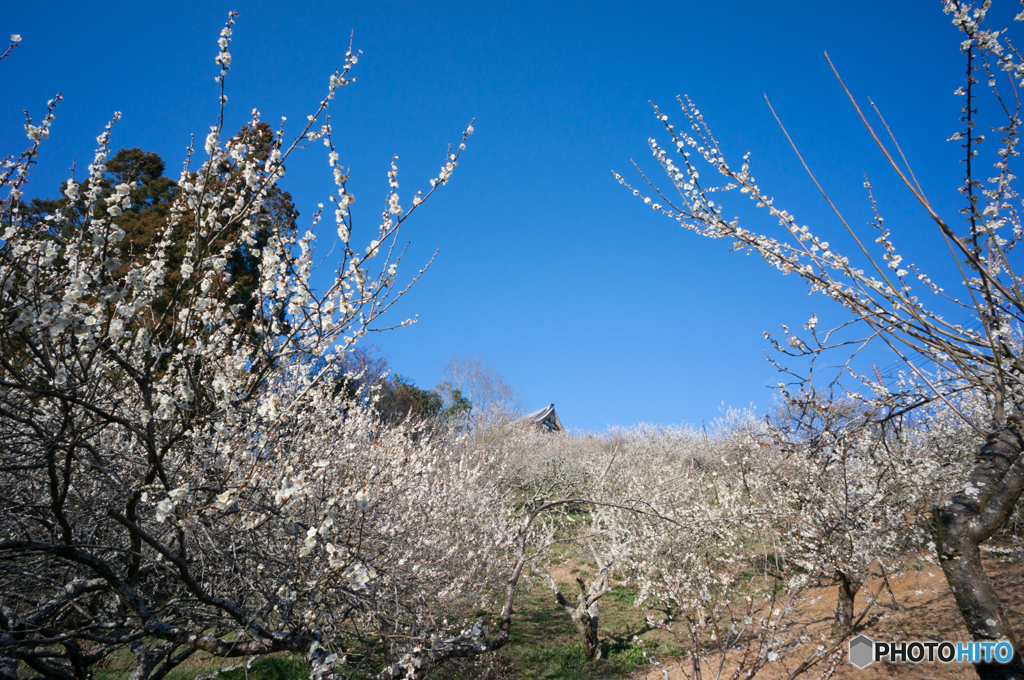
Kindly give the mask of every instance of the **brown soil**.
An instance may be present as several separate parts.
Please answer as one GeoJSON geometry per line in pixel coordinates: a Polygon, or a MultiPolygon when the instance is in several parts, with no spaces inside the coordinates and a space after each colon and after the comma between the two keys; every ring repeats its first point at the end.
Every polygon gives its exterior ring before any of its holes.
{"type": "MultiPolygon", "coordinates": [[[[884,588],[858,631],[875,640],[895,641],[928,640],[926,634],[955,642],[969,639],[941,569],[936,564],[917,559],[902,577],[889,579],[896,602],[895,606],[884,588]]],[[[828,637],[837,600],[837,586],[805,590],[803,601],[795,606],[796,613],[785,631],[791,640],[805,634],[811,641],[798,646],[778,661],[765,666],[755,677],[766,680],[784,679],[822,643],[829,647],[832,643],[822,641],[822,636],[828,637]]],[[[893,677],[923,680],[953,680],[977,678],[973,666],[967,663],[874,663],[861,670],[849,663],[844,653],[832,677],[841,680],[876,680],[893,677]]],[[[1005,612],[1014,624],[1018,640],[1024,640],[1024,558],[1018,550],[1014,557],[986,556],[985,567],[1000,595],[1005,612]]],[[[663,659],[660,666],[649,667],[634,675],[634,679],[646,678],[650,680],[682,680],[692,674],[692,660],[686,659],[663,659]]],[[[856,617],[860,614],[882,584],[881,578],[863,586],[856,598],[856,617]]],[[[706,663],[702,668],[703,680],[716,678],[718,658],[712,664],[706,663]]],[[[734,668],[728,657],[720,678],[731,678],[734,668]]],[[[819,678],[823,660],[802,678],[819,678]]]]}

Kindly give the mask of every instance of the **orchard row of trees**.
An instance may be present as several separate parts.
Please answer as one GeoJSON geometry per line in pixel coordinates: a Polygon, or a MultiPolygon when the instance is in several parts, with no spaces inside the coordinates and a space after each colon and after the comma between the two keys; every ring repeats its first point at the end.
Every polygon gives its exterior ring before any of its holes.
{"type": "MultiPolygon", "coordinates": [[[[708,430],[641,426],[600,435],[550,437],[531,430],[506,430],[473,440],[480,453],[499,450],[504,482],[527,505],[555,497],[578,499],[544,518],[535,540],[537,559],[532,568],[550,589],[590,659],[601,658],[600,599],[621,587],[637,592],[636,605],[647,611],[647,624],[670,634],[687,654],[680,664],[690,677],[754,677],[766,664],[782,664],[788,677],[801,677],[808,671],[827,678],[845,653],[844,643],[866,617],[877,615],[876,599],[889,597],[876,586],[901,577],[918,558],[936,563],[930,517],[934,503],[967,481],[980,439],[949,410],[938,409],[926,419],[908,418],[883,423],[867,420],[859,404],[848,400],[792,398],[766,418],[747,412],[729,412],[708,430]],[[819,587],[831,588],[837,603],[829,637],[809,640],[793,624],[820,595],[819,587]],[[561,558],[547,549],[573,542],[582,546],[575,553],[592,562],[593,580],[578,578],[572,592],[563,591],[549,571],[561,558]]],[[[671,669],[673,660],[659,659],[663,669],[671,669]]],[[[985,408],[977,400],[964,407],[985,408]]]]}
{"type": "MultiPolygon", "coordinates": [[[[21,200],[61,98],[52,99],[42,120],[26,119],[27,149],[0,161],[0,399],[0,676],[83,679],[115,657],[129,655],[131,678],[159,680],[195,654],[219,658],[228,668],[277,651],[300,655],[315,678],[423,678],[444,664],[463,664],[467,674],[512,639],[517,588],[535,575],[549,585],[592,658],[600,654],[598,603],[619,578],[636,584],[653,623],[686,641],[693,673],[750,677],[779,660],[794,678],[812,670],[829,676],[858,622],[856,597],[874,572],[899,574],[908,553],[935,552],[974,640],[1016,639],[982,564],[978,546],[1010,522],[1024,488],[1021,337],[1024,297],[1012,254],[1022,230],[1012,171],[1020,123],[1016,92],[1024,67],[1002,32],[983,28],[986,10],[947,0],[968,65],[963,118],[965,224],[953,228],[934,211],[906,164],[865,124],[951,250],[966,295],[954,299],[918,267],[906,267],[879,218],[880,257],[867,248],[849,260],[769,199],[750,177],[749,161],[733,170],[697,109],[685,100],[686,130],[680,131],[656,108],[679,156],[650,141],[671,188],[644,199],[656,209],[705,236],[730,238],[839,303],[906,363],[896,387],[866,375],[856,391],[810,374],[783,391],[780,409],[766,422],[737,413],[711,433],[640,428],[603,437],[559,437],[518,426],[506,416],[519,410],[517,395],[481,364],[455,362],[435,393],[392,376],[358,344],[367,333],[406,325],[380,319],[424,271],[405,277],[400,238],[403,222],[451,178],[474,127],[445,152],[438,174],[403,201],[394,158],[376,225],[357,225],[328,109],[360,57],[350,50],[306,124],[291,137],[254,116],[234,135],[222,128],[234,13],[217,40],[221,116],[175,180],[164,177],[161,159],[136,149],[110,152],[117,117],[103,131],[85,178],[70,177],[56,201],[21,200]],[[281,182],[291,153],[315,151],[319,140],[336,189],[304,227],[281,182]],[[814,649],[800,648],[785,627],[808,584],[826,581],[838,589],[833,636],[814,649]],[[566,540],[586,545],[597,565],[595,580],[566,595],[545,570],[551,547],[566,540]],[[783,227],[776,238],[726,220],[721,199],[735,189],[750,197],[783,227]],[[978,177],[978,113],[984,101],[1000,118],[995,178],[978,177]],[[317,236],[326,224],[340,244],[332,281],[314,289],[317,236]],[[943,304],[973,313],[980,329],[944,320],[943,304]],[[700,178],[698,161],[727,179],[720,187],[700,178]],[[451,427],[425,427],[421,416],[444,412],[451,427]],[[906,359],[913,351],[935,362],[931,372],[906,359]],[[925,306],[914,285],[933,295],[936,307],[925,306]],[[481,604],[492,616],[469,617],[481,604]]],[[[778,350],[804,359],[839,349],[811,320],[803,337],[790,333],[778,350]]],[[[1022,677],[1019,651],[1009,665],[977,664],[982,678],[1022,677]]]]}

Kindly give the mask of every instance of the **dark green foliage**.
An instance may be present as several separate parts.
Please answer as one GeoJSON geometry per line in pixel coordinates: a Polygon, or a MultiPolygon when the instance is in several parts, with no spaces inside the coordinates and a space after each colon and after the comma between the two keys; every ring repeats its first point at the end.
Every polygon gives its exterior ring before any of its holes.
{"type": "Polygon", "coordinates": [[[390,425],[409,419],[426,424],[454,424],[470,412],[472,404],[458,389],[448,390],[442,395],[442,386],[428,390],[417,387],[414,381],[396,374],[387,379],[389,363],[386,357],[381,356],[377,347],[372,344],[354,349],[335,379],[334,396],[343,395],[346,401],[362,401],[376,397],[376,407],[381,420],[390,425]],[[445,401],[451,402],[449,406],[445,407],[445,401]]]}
{"type": "Polygon", "coordinates": [[[448,419],[453,420],[466,415],[472,410],[472,402],[463,395],[460,389],[452,389],[447,392],[451,400],[451,404],[444,412],[444,416],[448,419]]]}
{"type": "Polygon", "coordinates": [[[390,424],[401,422],[408,418],[423,421],[434,419],[440,414],[443,408],[443,402],[440,394],[433,390],[425,390],[418,388],[412,380],[405,379],[396,374],[389,380],[382,381],[379,385],[380,395],[376,405],[383,421],[390,424]]]}
{"type": "MultiPolygon", "coordinates": [[[[106,200],[119,184],[137,185],[130,192],[131,206],[115,219],[126,235],[120,243],[123,261],[129,261],[131,255],[147,251],[164,235],[178,188],[177,182],[164,175],[166,164],[156,153],[132,148],[120,150],[106,161],[101,186],[101,197],[94,209],[97,217],[106,212],[106,200]]],[[[283,234],[295,233],[298,214],[289,193],[273,187],[255,219],[259,225],[253,246],[239,248],[229,258],[227,268],[231,288],[230,303],[242,305],[241,318],[247,322],[255,316],[258,299],[254,294],[259,282],[259,258],[256,252],[266,244],[269,234],[278,228],[283,234]]],[[[194,224],[189,214],[184,214],[172,230],[170,246],[167,251],[167,271],[162,294],[153,304],[154,312],[162,314],[179,288],[181,267],[194,224]]],[[[86,208],[82,201],[70,207],[65,196],[54,199],[33,199],[26,209],[29,220],[41,221],[60,210],[69,211],[70,220],[53,233],[55,237],[66,241],[81,238],[86,208]]],[[[238,134],[249,138],[256,157],[262,160],[269,156],[274,144],[274,133],[265,122],[254,128],[243,127],[238,134]]],[[[222,231],[201,257],[209,255],[237,236],[240,224],[222,231]]],[[[79,193],[84,196],[89,188],[91,180],[85,179],[79,193]]],[[[189,181],[197,181],[193,173],[189,181]]]]}

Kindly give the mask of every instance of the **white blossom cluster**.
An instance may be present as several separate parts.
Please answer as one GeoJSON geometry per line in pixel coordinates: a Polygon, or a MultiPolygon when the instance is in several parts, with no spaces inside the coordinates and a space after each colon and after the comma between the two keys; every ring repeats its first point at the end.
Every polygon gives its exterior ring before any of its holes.
{"type": "MultiPolygon", "coordinates": [[[[806,360],[806,368],[792,369],[771,358],[772,364],[795,381],[779,386],[796,419],[773,427],[768,450],[792,450],[792,459],[771,472],[809,481],[773,492],[772,516],[793,518],[791,528],[772,527],[788,551],[787,559],[807,573],[833,574],[841,585],[836,624],[850,621],[854,595],[872,570],[899,571],[904,551],[927,550],[938,559],[971,639],[1015,641],[1015,632],[981,563],[981,547],[1018,512],[1024,481],[1020,432],[1024,429],[1024,363],[1021,331],[1024,320],[1024,289],[1018,247],[1024,231],[1014,169],[1020,136],[1019,88],[1024,80],[1024,62],[1009,29],[991,29],[984,25],[992,4],[944,0],[943,9],[959,32],[967,77],[953,95],[964,98],[956,131],[948,138],[962,148],[961,216],[955,223],[939,214],[920,185],[895,134],[873,102],[870,120],[829,59],[829,63],[869,136],[920,207],[949,261],[932,264],[933,273],[909,261],[896,246],[904,234],[886,226],[870,180],[863,182],[875,245],[840,212],[776,115],[782,132],[844,229],[826,239],[773,201],[752,176],[749,151],[738,167],[729,162],[698,108],[687,97],[679,99],[686,122],[678,129],[658,107],[653,107],[671,142],[649,139],[649,149],[671,185],[663,191],[637,166],[649,196],[615,176],[649,206],[704,237],[732,239],[734,249],[754,253],[785,274],[796,274],[815,292],[843,305],[852,320],[822,331],[814,314],[801,333],[783,325],[784,342],[765,333],[777,353],[806,360]],[[779,230],[743,228],[737,218],[728,219],[723,203],[732,191],[748,197],[779,230]],[[882,343],[905,372],[894,378],[874,366],[867,376],[854,369],[858,354],[868,343],[882,343]],[[838,350],[848,355],[833,369],[820,369],[824,356],[838,350]],[[983,160],[986,127],[999,141],[983,160]],[[864,389],[843,388],[843,377],[852,376],[864,389]]],[[[705,598],[698,583],[686,584],[687,567],[676,591],[687,594],[692,607],[705,598]]],[[[721,618],[715,609],[700,621],[721,618]]],[[[823,657],[837,652],[835,647],[820,650],[823,657]]],[[[1017,656],[1011,674],[1023,667],[1017,656]]]]}
{"type": "MultiPolygon", "coordinates": [[[[321,677],[376,631],[404,631],[396,652],[447,630],[434,617],[452,597],[479,593],[510,541],[507,518],[482,511],[500,505],[483,477],[486,459],[472,460],[410,425],[385,426],[368,398],[352,402],[333,395],[346,354],[406,289],[399,285],[400,253],[393,249],[402,224],[438,186],[448,181],[473,126],[427,189],[407,209],[399,203],[396,162],[392,162],[384,218],[364,251],[347,208],[351,202],[326,110],[359,58],[350,48],[327,93],[293,141],[263,123],[257,110],[239,132],[227,135],[223,126],[234,12],[217,39],[221,114],[203,142],[202,160],[190,149],[167,215],[151,244],[133,241],[125,227],[137,182],[105,183],[117,114],[102,132],[85,177],[72,176],[63,184],[61,208],[43,216],[24,210],[27,178],[54,121],[59,95],[49,102],[42,122],[26,121],[27,150],[0,160],[0,489],[0,584],[5,624],[38,631],[16,643],[18,654],[38,654],[40,673],[59,676],[124,648],[134,650],[137,678],[160,677],[194,652],[243,657],[285,650],[305,655],[321,677]],[[305,234],[274,218],[271,202],[291,154],[315,138],[324,141],[337,188],[336,227],[343,243],[334,277],[324,290],[313,289],[319,211],[305,234]],[[57,627],[89,646],[86,660],[48,652],[45,625],[57,627]],[[250,257],[258,264],[249,299],[235,299],[232,261],[250,257]]],[[[0,636],[0,666],[8,659],[7,637],[0,636]]]]}
{"type": "MultiPolygon", "coordinates": [[[[876,205],[870,181],[864,182],[880,252],[874,251],[830,202],[851,241],[855,255],[848,257],[788,211],[777,206],[752,177],[749,151],[738,169],[729,163],[698,108],[687,97],[679,99],[687,123],[679,130],[657,106],[653,109],[672,141],[667,148],[653,138],[648,140],[653,155],[671,183],[671,191],[662,191],[640,172],[653,193],[645,197],[616,172],[616,178],[654,209],[707,238],[733,238],[736,248],[755,253],[785,274],[796,273],[808,283],[811,292],[818,292],[843,305],[868,327],[866,338],[877,338],[905,360],[931,395],[943,399],[944,388],[926,377],[918,364],[934,362],[937,371],[950,375],[971,375],[977,385],[995,395],[995,422],[1004,422],[1005,416],[1024,402],[1024,367],[1012,336],[1024,318],[1020,268],[1011,255],[1024,232],[1019,216],[1021,207],[1011,163],[1016,158],[1021,120],[1010,94],[1024,79],[1024,65],[1003,31],[982,28],[990,1],[977,8],[968,3],[946,0],[943,7],[966,38],[960,47],[970,60],[967,83],[955,93],[966,98],[960,121],[964,127],[950,138],[961,142],[965,153],[965,178],[960,190],[965,199],[965,230],[958,230],[937,213],[919,185],[883,118],[879,121],[890,139],[885,141],[857,106],[865,127],[956,257],[962,296],[950,292],[919,267],[904,260],[876,205]],[[746,196],[782,227],[779,237],[741,227],[738,218],[727,219],[722,201],[727,193],[736,191],[746,196]],[[986,138],[977,132],[979,101],[992,102],[1003,119],[993,126],[1001,145],[994,150],[993,177],[978,178],[978,147],[986,138]],[[942,310],[975,310],[975,323],[948,321],[942,310]],[[701,177],[700,164],[707,166],[712,178],[701,177]],[[909,356],[916,353],[923,357],[915,363],[909,356]],[[715,184],[713,176],[721,176],[725,183],[715,184]]],[[[788,348],[804,355],[816,354],[827,347],[789,335],[788,348]]],[[[977,430],[986,431],[990,422],[975,423],[977,430]]]]}

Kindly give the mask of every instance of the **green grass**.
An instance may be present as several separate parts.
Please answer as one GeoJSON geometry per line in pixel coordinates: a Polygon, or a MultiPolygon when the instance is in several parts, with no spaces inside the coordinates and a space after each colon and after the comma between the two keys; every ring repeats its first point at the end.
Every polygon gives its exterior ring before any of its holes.
{"type": "MultiPolygon", "coordinates": [[[[568,615],[556,602],[550,590],[539,582],[523,585],[517,596],[513,621],[512,642],[499,652],[501,665],[510,677],[523,680],[580,680],[587,678],[611,680],[628,678],[639,668],[650,662],[650,657],[677,656],[683,651],[669,633],[647,626],[645,608],[633,606],[639,591],[633,586],[618,585],[600,600],[600,618],[599,637],[602,647],[602,660],[587,661],[568,615]]],[[[569,554],[559,555],[565,562],[572,562],[568,572],[586,577],[586,562],[569,554]]],[[[573,599],[577,588],[575,584],[559,583],[567,597],[573,599]]]]}
{"type": "Polygon", "coordinates": [[[253,663],[247,675],[243,668],[220,676],[226,680],[246,680],[247,676],[250,680],[309,680],[309,674],[303,659],[297,655],[284,655],[265,658],[253,663]]]}
{"type": "MultiPolygon", "coordinates": [[[[247,675],[244,667],[218,676],[226,680],[305,680],[309,680],[309,674],[301,656],[290,654],[276,654],[253,661],[247,675]]],[[[226,659],[214,658],[202,653],[196,653],[167,675],[165,680],[190,680],[223,667],[245,663],[243,659],[226,659]]],[[[130,676],[133,662],[132,654],[126,649],[119,652],[103,666],[94,669],[94,680],[125,680],[130,676]]]]}
{"type": "Polygon", "coordinates": [[[613,602],[625,605],[632,605],[636,600],[639,595],[639,591],[634,587],[618,586],[602,598],[601,603],[613,602]]]}

